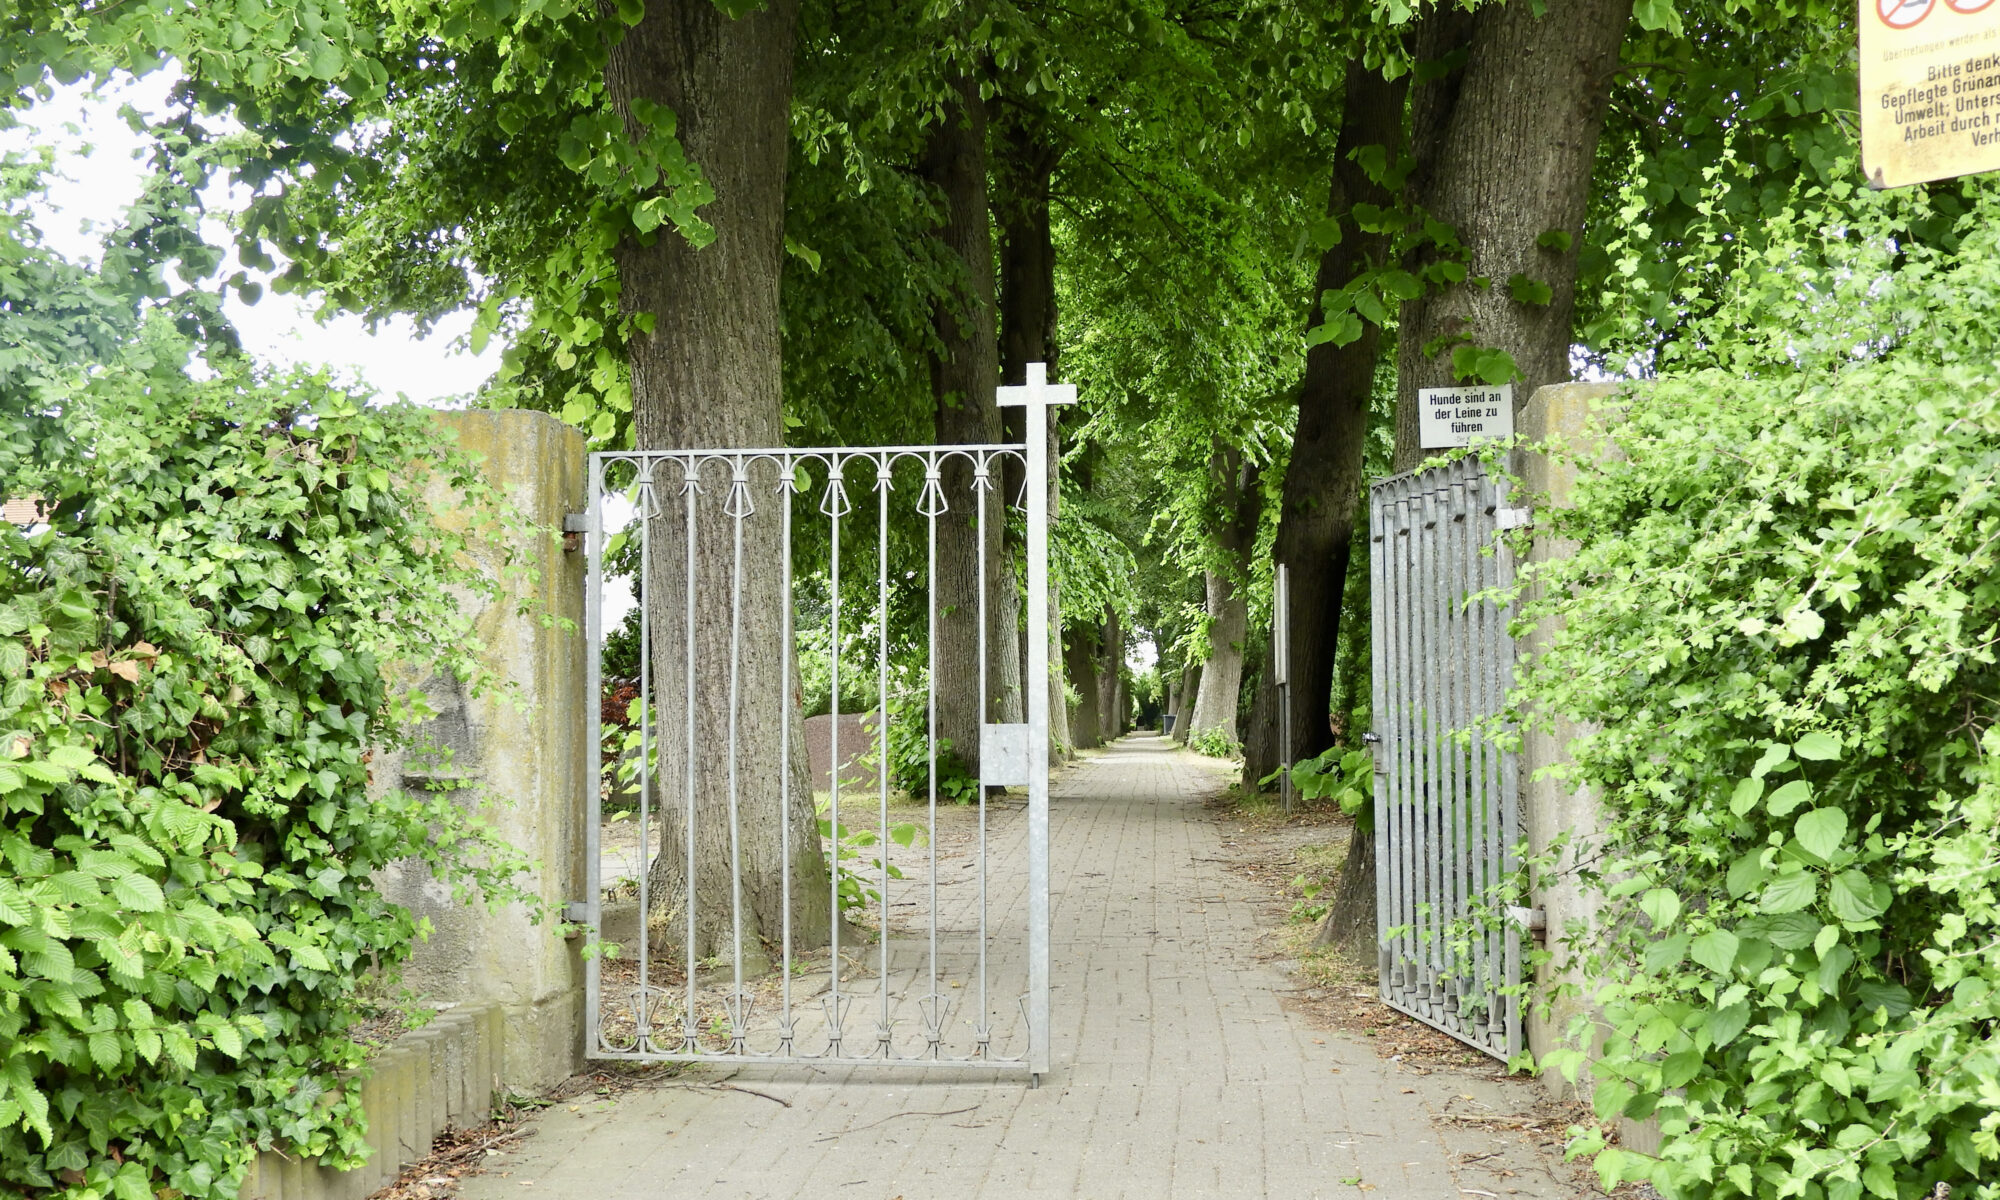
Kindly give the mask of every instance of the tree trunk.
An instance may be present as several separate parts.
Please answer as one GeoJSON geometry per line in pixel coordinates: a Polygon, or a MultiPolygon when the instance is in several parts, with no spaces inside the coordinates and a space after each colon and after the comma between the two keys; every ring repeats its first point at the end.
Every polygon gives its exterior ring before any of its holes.
{"type": "MultiPolygon", "coordinates": [[[[737,21],[726,18],[709,0],[656,0],[612,52],[606,82],[622,111],[642,97],[674,111],[682,144],[718,196],[702,213],[717,232],[713,244],[698,250],[670,231],[628,238],[615,251],[625,311],[653,314],[654,325],[630,344],[636,437],[642,448],[771,446],[782,442],[779,296],[796,0],[777,0],[737,21]]],[[[689,582],[680,479],[658,478],[655,495],[661,514],[650,526],[648,616],[654,631],[652,669],[661,729],[687,729],[686,665],[693,659],[695,959],[730,951],[732,926],[728,761],[734,716],[745,960],[753,970],[764,961],[762,939],[776,937],[780,922],[781,830],[790,825],[794,943],[812,947],[826,938],[830,905],[827,866],[820,846],[794,682],[783,677],[780,631],[785,601],[775,569],[782,552],[775,520],[746,521],[736,711],[730,706],[732,588],[735,554],[722,506],[730,488],[714,479],[701,497],[693,585],[697,631],[690,655],[684,616],[689,582]],[[790,781],[779,778],[781,705],[793,705],[790,781]]],[[[688,744],[684,736],[660,740],[660,853],[648,880],[658,907],[685,921],[688,744]]]]}
{"type": "Polygon", "coordinates": [[[1100,695],[1097,671],[1096,630],[1090,626],[1083,626],[1067,632],[1065,640],[1065,662],[1069,677],[1079,696],[1079,701],[1071,718],[1070,725],[1077,749],[1095,748],[1103,743],[1099,709],[1100,695]]]}
{"type": "Polygon", "coordinates": [[[1189,716],[1192,712],[1203,668],[1201,664],[1192,664],[1183,669],[1175,711],[1182,715],[1177,719],[1172,737],[1184,746],[1189,738],[1189,716]]]}
{"type": "MultiPolygon", "coordinates": [[[[1050,218],[1050,194],[1053,172],[1060,157],[1039,125],[1017,113],[997,123],[1008,152],[1000,176],[1003,186],[993,209],[1000,236],[998,297],[1001,378],[1011,386],[1025,383],[1027,363],[1045,362],[1048,381],[1057,381],[1055,259],[1050,218]]],[[[1074,745],[1065,690],[1065,671],[1058,587],[1052,578],[1048,604],[1050,737],[1052,748],[1068,748],[1074,745]]],[[[1052,524],[1059,516],[1060,481],[1059,410],[1051,410],[1048,424],[1049,486],[1048,510],[1052,524]]],[[[1025,480],[1023,464],[1007,461],[1007,495],[1017,495],[1025,480]]],[[[1002,416],[1011,422],[1005,430],[1008,440],[1018,440],[1025,432],[1021,413],[1010,409],[1002,416]]]]}
{"type": "Polygon", "coordinates": [[[1206,572],[1206,610],[1209,623],[1210,654],[1191,715],[1191,733],[1215,727],[1225,731],[1232,742],[1239,741],[1239,698],[1248,635],[1246,590],[1262,507],[1259,467],[1246,461],[1235,447],[1219,447],[1211,454],[1210,467],[1228,510],[1213,538],[1222,569],[1206,572]]]}
{"type": "Polygon", "coordinates": [[[1099,708],[1100,733],[1103,740],[1115,739],[1123,734],[1122,710],[1120,706],[1125,640],[1121,620],[1117,612],[1107,606],[1101,639],[1098,669],[1100,703],[1099,708]]]}
{"type": "Polygon", "coordinates": [[[1336,948],[1364,958],[1372,967],[1378,942],[1376,893],[1377,877],[1373,834],[1362,834],[1357,828],[1350,842],[1327,915],[1315,937],[1315,947],[1336,948]]]}
{"type": "MultiPolygon", "coordinates": [[[[974,80],[962,74],[953,79],[955,98],[930,132],[923,163],[923,176],[942,193],[944,220],[937,234],[965,272],[965,290],[938,303],[933,318],[941,349],[931,358],[936,439],[939,444],[988,444],[1000,441],[1000,422],[995,393],[998,375],[995,335],[993,257],[986,180],[986,117],[974,80]]],[[[938,610],[937,728],[969,771],[978,773],[980,748],[979,641],[980,554],[983,542],[987,566],[987,720],[995,722],[1022,721],[1019,639],[1019,601],[1003,540],[1002,499],[988,499],[991,520],[982,527],[971,502],[972,464],[956,457],[943,465],[943,487],[950,506],[938,519],[938,565],[933,598],[938,610]]]]}
{"type": "MultiPolygon", "coordinates": [[[[1326,341],[1309,348],[1272,557],[1289,568],[1289,643],[1291,748],[1295,761],[1316,756],[1330,745],[1328,714],[1343,592],[1357,503],[1362,493],[1363,454],[1381,330],[1365,321],[1360,336],[1343,347],[1326,341]]],[[[1395,199],[1354,162],[1354,152],[1366,146],[1384,146],[1393,161],[1400,144],[1406,89],[1404,80],[1387,81],[1357,61],[1349,61],[1344,91],[1342,127],[1338,138],[1327,213],[1340,218],[1344,237],[1320,259],[1314,294],[1340,288],[1364,270],[1383,264],[1392,250],[1387,237],[1358,230],[1349,214],[1355,203],[1388,204],[1395,199]]],[[[1244,783],[1251,788],[1278,767],[1276,684],[1267,671],[1252,711],[1271,715],[1255,721],[1246,745],[1244,783]]],[[[1319,325],[1322,314],[1316,302],[1307,327],[1319,325]]]]}
{"type": "Polygon", "coordinates": [[[1540,386],[1569,379],[1576,267],[1599,136],[1632,0],[1549,0],[1544,9],[1516,0],[1437,20],[1426,19],[1419,33],[1419,58],[1435,62],[1463,52],[1463,68],[1418,85],[1413,110],[1413,154],[1418,164],[1407,186],[1429,215],[1452,226],[1469,253],[1468,276],[1492,280],[1490,288],[1459,284],[1403,303],[1400,318],[1395,468],[1404,471],[1424,458],[1418,440],[1417,389],[1458,384],[1451,367],[1455,346],[1504,349],[1514,358],[1517,412],[1540,386]],[[1509,284],[1513,279],[1548,287],[1547,303],[1523,302],[1509,284]],[[1542,234],[1560,232],[1568,243],[1544,246],[1542,234]]]}

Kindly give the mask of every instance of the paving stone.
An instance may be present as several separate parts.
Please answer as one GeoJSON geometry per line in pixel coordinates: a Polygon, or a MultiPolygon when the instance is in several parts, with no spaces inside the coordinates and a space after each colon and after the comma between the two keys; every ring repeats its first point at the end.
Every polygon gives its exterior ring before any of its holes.
{"type": "MultiPolygon", "coordinates": [[[[730,1089],[671,1087],[630,1093],[606,1111],[549,1111],[538,1131],[462,1187],[466,1200],[551,1196],[589,1200],[651,1200],[663,1196],[883,1200],[1201,1198],[1448,1200],[1483,1194],[1537,1198],[1586,1196],[1549,1175],[1515,1142],[1442,1124],[1434,1116],[1460,1085],[1410,1074],[1356,1039],[1314,1030],[1278,1003],[1285,977],[1253,955],[1258,892],[1227,873],[1216,828],[1200,809],[1230,778],[1218,767],[1155,737],[1130,737],[1064,774],[1053,789],[1051,837],[1053,1070],[1037,1090],[1019,1080],[793,1067],[685,1074],[680,1082],[735,1078],[788,1104],[730,1089]]],[[[1014,854],[1021,822],[997,820],[989,894],[996,928],[1025,908],[1025,860],[1014,854]]]]}

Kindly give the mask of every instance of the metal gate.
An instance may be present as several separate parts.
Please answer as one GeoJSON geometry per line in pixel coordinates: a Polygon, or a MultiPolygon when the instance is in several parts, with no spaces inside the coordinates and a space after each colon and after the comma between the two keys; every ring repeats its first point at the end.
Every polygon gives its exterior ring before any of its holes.
{"type": "Polygon", "coordinates": [[[1507,884],[1516,870],[1520,822],[1515,757],[1492,742],[1486,722],[1502,709],[1513,674],[1514,645],[1506,627],[1510,612],[1473,596],[1512,581],[1512,557],[1495,533],[1515,523],[1503,485],[1470,456],[1450,465],[1379,480],[1370,491],[1372,662],[1380,994],[1384,1001],[1492,1055],[1507,1059],[1520,1051],[1520,931],[1508,911],[1507,884]]]}
{"type": "Polygon", "coordinates": [[[597,1059],[1014,1070],[1038,1079],[1049,1067],[1048,814],[1048,577],[1049,471],[1046,406],[1074,402],[1074,387],[1047,384],[1042,364],[1031,364],[1027,385],[1000,389],[999,403],[1026,409],[1023,444],[664,450],[592,454],[587,522],[588,730],[593,766],[583,920],[602,931],[609,883],[629,893],[634,925],[618,957],[593,956],[586,965],[585,1055],[597,1059]],[[622,535],[637,553],[639,672],[630,708],[630,813],[607,826],[602,662],[608,505],[634,512],[622,535]],[[977,516],[977,661],[940,662],[939,523],[969,510],[977,516]],[[977,669],[981,776],[972,796],[940,804],[938,678],[977,669]],[[1003,586],[1022,600],[1025,723],[988,721],[989,609],[1003,586]],[[800,796],[801,715],[802,663],[825,674],[830,700],[826,794],[800,796]],[[843,682],[872,683],[859,789],[842,743],[843,682]],[[927,755],[928,795],[892,797],[892,764],[918,747],[927,755]],[[1012,516],[1024,531],[1020,586],[1011,561],[993,561],[984,531],[1012,516]],[[896,615],[928,630],[918,644],[892,642],[896,615]],[[802,574],[816,604],[803,612],[797,556],[825,550],[802,574]],[[815,805],[810,846],[799,847],[801,804],[815,805]],[[759,926],[751,906],[759,887],[776,926],[759,926]],[[752,835],[776,814],[777,852],[752,835]],[[1009,462],[1021,467],[1019,496],[1004,495],[1009,462]],[[873,586],[852,587],[860,558],[873,586]],[[1025,803],[994,790],[1025,786],[1025,803]],[[793,917],[816,910],[810,929],[793,917]]]}

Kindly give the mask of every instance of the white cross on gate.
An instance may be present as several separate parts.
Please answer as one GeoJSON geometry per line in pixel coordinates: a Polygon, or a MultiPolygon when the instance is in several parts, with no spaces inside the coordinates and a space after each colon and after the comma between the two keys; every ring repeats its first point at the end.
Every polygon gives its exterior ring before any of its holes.
{"type": "Polygon", "coordinates": [[[1071,404],[1076,402],[1077,394],[1075,384],[1048,384],[1046,376],[1046,364],[1041,362],[1026,364],[1026,382],[1022,385],[1010,385],[997,388],[996,404],[1003,407],[1023,406],[1032,407],[1038,402],[1042,405],[1071,404]]]}

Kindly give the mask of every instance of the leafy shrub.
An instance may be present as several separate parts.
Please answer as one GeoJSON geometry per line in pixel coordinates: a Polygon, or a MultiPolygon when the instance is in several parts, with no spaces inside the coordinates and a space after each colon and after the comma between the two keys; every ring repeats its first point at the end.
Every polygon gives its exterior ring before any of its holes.
{"type": "MultiPolygon", "coordinates": [[[[1373,833],[1373,756],[1367,749],[1348,750],[1333,745],[1316,757],[1293,764],[1290,773],[1294,792],[1302,800],[1316,801],[1331,800],[1347,815],[1355,818],[1358,834],[1367,835],[1373,833]]],[[[1266,786],[1277,779],[1279,773],[1275,772],[1260,782],[1266,786]]]]}
{"type": "MultiPolygon", "coordinates": [[[[1599,1116],[1660,1117],[1661,1158],[1608,1147],[1595,1160],[1604,1180],[1649,1179],[1666,1197],[1859,1197],[2000,1196],[2000,1041],[2000,728],[2000,384],[1986,359],[1947,366],[1897,359],[1756,381],[1716,370],[1658,384],[1635,397],[1615,435],[1625,457],[1586,469],[1569,510],[1537,514],[1545,535],[1576,539],[1576,556],[1523,572],[1540,596],[1523,614],[1564,623],[1525,673],[1523,693],[1535,706],[1597,727],[1571,746],[1572,778],[1599,791],[1608,825],[1595,882],[1609,900],[1600,928],[1571,942],[1607,1025],[1580,1018],[1574,1037],[1604,1035],[1594,1099],[1599,1116]]],[[[1576,1070],[1581,1049],[1549,1056],[1544,1065],[1576,1070]]],[[[1994,274],[1990,244],[1968,269],[1994,274]]]]}
{"type": "Polygon", "coordinates": [[[0,913],[0,1193],[76,1198],[233,1197],[248,1159],[260,1146],[352,1164],[365,1152],[357,1092],[348,1082],[362,1055],[348,1035],[366,973],[394,970],[423,931],[370,885],[371,872],[406,857],[507,899],[514,863],[469,805],[443,795],[370,794],[371,753],[410,748],[425,705],[384,672],[452,670],[478,688],[477,643],[452,596],[492,589],[465,557],[471,535],[438,530],[420,491],[437,472],[477,498],[491,499],[439,445],[433,419],[401,408],[371,409],[316,377],[256,378],[237,357],[210,356],[204,381],[188,377],[189,342],[158,315],[97,365],[46,358],[0,382],[0,482],[53,504],[49,528],[32,536],[0,523],[0,913]]]}
{"type": "Polygon", "coordinates": [[[1240,758],[1242,751],[1241,744],[1223,728],[1215,725],[1192,732],[1186,743],[1189,749],[1206,756],[1218,758],[1240,758]]]}

